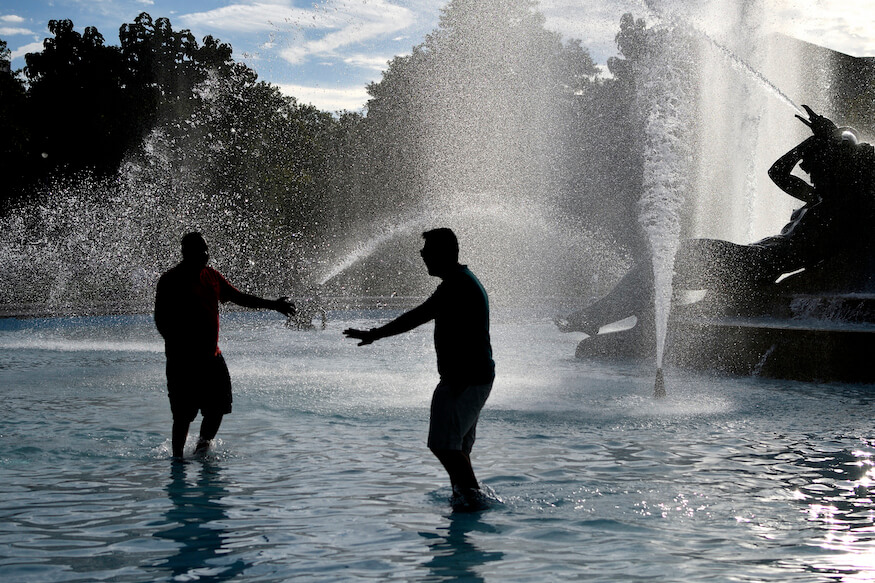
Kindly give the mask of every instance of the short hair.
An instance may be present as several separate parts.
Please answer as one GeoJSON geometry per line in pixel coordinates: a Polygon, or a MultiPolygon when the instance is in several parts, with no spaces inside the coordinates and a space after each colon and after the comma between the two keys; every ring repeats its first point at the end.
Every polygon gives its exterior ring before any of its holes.
{"type": "Polygon", "coordinates": [[[182,237],[181,244],[182,252],[184,256],[190,252],[204,251],[208,248],[207,244],[201,233],[197,232],[190,232],[182,237]]]}
{"type": "Polygon", "coordinates": [[[450,228],[442,227],[423,232],[422,236],[426,243],[431,245],[442,254],[446,254],[449,258],[458,261],[459,251],[458,239],[455,234],[450,228]]]}

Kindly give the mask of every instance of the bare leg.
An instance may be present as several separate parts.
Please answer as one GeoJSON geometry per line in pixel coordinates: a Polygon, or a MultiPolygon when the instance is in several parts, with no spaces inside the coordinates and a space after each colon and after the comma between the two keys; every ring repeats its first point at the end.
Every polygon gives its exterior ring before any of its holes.
{"type": "Polygon", "coordinates": [[[197,453],[201,453],[207,450],[211,442],[215,437],[218,431],[224,416],[220,414],[218,415],[205,415],[201,423],[199,439],[195,452],[197,453]]]}
{"type": "Polygon", "coordinates": [[[172,428],[172,454],[174,458],[183,458],[183,449],[187,438],[190,422],[184,421],[174,420],[172,428]]]}
{"type": "Polygon", "coordinates": [[[454,492],[466,493],[472,490],[479,492],[480,488],[472,468],[470,458],[468,454],[459,450],[433,450],[433,452],[448,473],[454,492]]]}

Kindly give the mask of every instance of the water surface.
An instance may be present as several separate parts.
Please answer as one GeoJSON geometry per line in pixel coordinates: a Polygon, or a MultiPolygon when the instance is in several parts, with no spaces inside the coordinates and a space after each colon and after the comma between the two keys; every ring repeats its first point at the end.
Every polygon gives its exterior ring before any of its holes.
{"type": "Polygon", "coordinates": [[[499,376],[482,418],[473,458],[478,475],[498,499],[487,512],[453,513],[443,471],[425,448],[429,397],[436,380],[430,327],[361,348],[340,336],[346,326],[370,327],[387,313],[334,313],[326,331],[293,331],[272,315],[231,314],[224,317],[222,346],[236,387],[234,405],[209,456],[176,466],[169,461],[170,412],[165,393],[162,344],[147,316],[68,319],[0,320],[0,384],[6,411],[0,418],[0,579],[7,581],[286,581],[293,580],[538,581],[576,578],[589,581],[858,581],[875,579],[875,518],[870,493],[875,445],[871,423],[872,387],[724,378],[667,369],[667,399],[653,400],[653,365],[635,362],[591,363],[572,358],[579,335],[562,335],[545,319],[496,315],[492,329],[499,376]]]}

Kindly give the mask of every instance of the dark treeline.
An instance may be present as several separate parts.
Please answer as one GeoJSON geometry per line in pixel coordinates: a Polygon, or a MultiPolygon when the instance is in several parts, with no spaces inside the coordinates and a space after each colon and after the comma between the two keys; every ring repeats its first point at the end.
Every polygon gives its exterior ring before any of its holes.
{"type": "MultiPolygon", "coordinates": [[[[56,181],[111,180],[125,167],[163,166],[149,176],[167,181],[154,187],[172,197],[181,184],[194,184],[237,214],[257,210],[264,238],[251,235],[253,249],[263,246],[270,236],[317,238],[313,232],[346,232],[353,223],[414,210],[437,189],[508,191],[524,197],[536,192],[559,212],[581,217],[628,249],[637,245],[636,205],[640,188],[639,132],[634,121],[634,60],[642,42],[643,23],[624,15],[617,38],[622,56],[607,63],[613,76],[600,75],[585,46],[547,30],[533,0],[452,0],[443,10],[439,26],[407,56],[393,58],[379,82],[370,85],[366,114],[344,112],[334,115],[297,102],[232,58],[232,47],[208,35],[198,42],[188,30],[174,30],[169,20],[144,14],[119,29],[120,46],[107,45],[102,34],[91,26],[79,34],[70,20],[51,20],[42,52],[28,54],[21,72],[0,67],[0,155],[4,168],[3,209],[46,195],[56,181]]],[[[0,64],[8,62],[7,44],[0,39],[0,64]]]]}
{"type": "MultiPolygon", "coordinates": [[[[199,44],[188,30],[174,31],[169,20],[142,14],[119,30],[120,46],[108,46],[99,30],[88,26],[81,35],[70,20],[51,20],[48,27],[54,36],[45,40],[43,52],[26,54],[26,67],[17,75],[0,75],[3,131],[0,153],[9,169],[8,196],[26,196],[33,188],[52,179],[87,174],[101,178],[116,173],[124,160],[135,154],[151,131],[160,126],[173,139],[185,140],[187,146],[208,141],[224,144],[224,158],[211,161],[236,176],[222,175],[222,183],[237,182],[270,164],[284,176],[271,177],[299,184],[313,165],[313,150],[302,147],[313,140],[301,132],[317,132],[331,123],[328,115],[281,95],[276,87],[257,81],[257,73],[232,59],[232,47],[208,35],[199,44]],[[275,147],[291,143],[298,147],[295,152],[277,152],[275,147]],[[263,159],[253,156],[261,146],[270,143],[263,159]],[[242,159],[230,160],[236,152],[246,156],[246,165],[242,159]]],[[[178,148],[194,156],[206,156],[204,147],[178,148]]]]}

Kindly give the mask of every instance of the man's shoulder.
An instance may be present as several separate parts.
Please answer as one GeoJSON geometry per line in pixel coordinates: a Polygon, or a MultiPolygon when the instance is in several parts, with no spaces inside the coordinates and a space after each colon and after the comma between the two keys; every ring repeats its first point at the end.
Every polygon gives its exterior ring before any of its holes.
{"type": "Polygon", "coordinates": [[[206,275],[210,277],[215,277],[224,279],[224,276],[217,270],[209,266],[205,266],[202,271],[202,275],[206,275]]]}
{"type": "MultiPolygon", "coordinates": [[[[171,283],[184,280],[190,281],[192,277],[192,273],[188,272],[183,264],[180,263],[161,274],[159,278],[159,284],[163,283],[171,283]]],[[[202,282],[205,279],[209,281],[226,282],[226,280],[222,274],[210,266],[204,266],[197,275],[202,282]]]]}
{"type": "Polygon", "coordinates": [[[181,270],[181,262],[163,272],[158,279],[159,283],[169,281],[179,277],[181,270]]]}
{"type": "Polygon", "coordinates": [[[485,290],[479,280],[469,268],[467,265],[459,265],[458,270],[454,271],[451,275],[442,281],[435,293],[447,294],[460,293],[465,293],[465,290],[476,290],[485,294],[485,290]]]}
{"type": "Polygon", "coordinates": [[[204,280],[205,279],[211,282],[216,283],[222,285],[230,285],[226,278],[217,270],[209,266],[205,266],[201,273],[201,279],[204,280]]]}
{"type": "Polygon", "coordinates": [[[460,280],[466,283],[472,283],[478,287],[482,289],[482,285],[480,281],[474,273],[469,269],[467,265],[460,265],[459,276],[460,280]]]}

